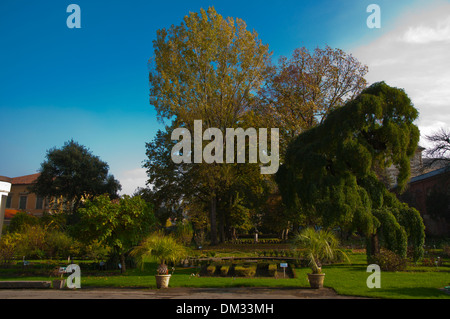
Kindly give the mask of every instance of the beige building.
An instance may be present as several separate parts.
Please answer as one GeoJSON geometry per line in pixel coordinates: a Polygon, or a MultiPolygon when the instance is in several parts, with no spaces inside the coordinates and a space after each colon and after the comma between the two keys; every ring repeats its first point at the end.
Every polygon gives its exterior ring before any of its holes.
{"type": "Polygon", "coordinates": [[[46,201],[42,198],[31,192],[30,193],[29,187],[33,185],[40,174],[35,174],[11,178],[10,181],[11,185],[11,189],[7,198],[6,203],[5,218],[8,219],[12,217],[16,212],[20,211],[24,211],[36,216],[41,216],[46,209],[46,201]]]}

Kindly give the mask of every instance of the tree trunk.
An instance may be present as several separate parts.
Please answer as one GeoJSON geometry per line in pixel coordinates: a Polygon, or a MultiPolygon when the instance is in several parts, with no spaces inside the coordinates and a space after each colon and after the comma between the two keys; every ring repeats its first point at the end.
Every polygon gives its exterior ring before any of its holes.
{"type": "Polygon", "coordinates": [[[121,272],[122,274],[126,272],[125,254],[123,253],[121,253],[120,256],[121,268],[121,272]]]}
{"type": "Polygon", "coordinates": [[[210,220],[211,230],[210,229],[211,237],[211,245],[217,245],[217,230],[216,213],[217,203],[215,194],[213,194],[211,198],[210,216],[210,220]]]}
{"type": "Polygon", "coordinates": [[[378,234],[376,233],[370,236],[370,244],[369,242],[370,248],[370,256],[374,256],[376,254],[380,252],[379,243],[378,234]]]}
{"type": "Polygon", "coordinates": [[[236,230],[233,226],[232,229],[232,242],[235,243],[236,243],[237,239],[236,230]]]}
{"type": "Polygon", "coordinates": [[[219,241],[220,243],[224,243],[225,241],[225,213],[223,209],[221,209],[219,213],[219,241]]]}

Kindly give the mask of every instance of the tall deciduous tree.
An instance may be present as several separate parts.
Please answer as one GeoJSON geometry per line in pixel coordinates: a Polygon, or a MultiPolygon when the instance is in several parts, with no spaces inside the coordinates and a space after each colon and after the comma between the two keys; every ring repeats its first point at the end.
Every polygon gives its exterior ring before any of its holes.
{"type": "Polygon", "coordinates": [[[341,106],[358,95],[366,86],[366,81],[364,77],[368,70],[367,66],[361,64],[357,59],[341,50],[327,46],[323,49],[317,48],[311,52],[306,47],[299,48],[294,51],[291,58],[281,57],[277,65],[272,68],[266,84],[260,95],[262,101],[260,111],[265,119],[269,121],[268,125],[279,128],[281,140],[280,154],[283,156],[289,142],[302,132],[323,122],[331,111],[341,106]]]}
{"type": "Polygon", "coordinates": [[[444,128],[442,127],[441,129],[430,135],[426,136],[427,140],[433,144],[433,145],[429,147],[426,151],[426,156],[428,157],[428,161],[427,165],[431,168],[435,165],[439,167],[446,166],[450,166],[450,129],[444,128]]]}
{"type": "MultiPolygon", "coordinates": [[[[241,122],[253,107],[256,94],[265,80],[269,56],[268,46],[263,44],[256,33],[248,30],[244,20],[229,18],[225,19],[211,7],[206,11],[202,9],[199,13],[191,13],[185,17],[182,24],[157,31],[157,38],[154,42],[154,57],[150,63],[149,81],[150,85],[150,102],[155,108],[160,119],[174,120],[174,127],[184,127],[194,133],[194,120],[203,120],[203,130],[214,127],[225,132],[226,128],[242,127],[241,122]]],[[[232,182],[229,166],[213,164],[196,164],[195,168],[176,170],[182,174],[190,174],[192,187],[205,188],[210,204],[211,244],[217,243],[217,203],[219,193],[232,182]]]]}
{"type": "Polygon", "coordinates": [[[90,198],[105,193],[116,199],[121,188],[119,181],[115,180],[113,175],[108,174],[109,166],[97,156],[93,155],[89,149],[70,139],[61,149],[55,148],[51,149],[47,152],[46,159],[41,165],[40,174],[32,188],[32,191],[42,197],[51,197],[64,198],[64,199],[73,213],[77,210],[83,198],[90,198]]]}
{"type": "Polygon", "coordinates": [[[399,191],[403,191],[410,176],[410,158],[414,155],[419,138],[419,130],[413,123],[419,114],[403,90],[391,87],[382,82],[371,85],[354,99],[330,113],[323,123],[299,135],[289,146],[286,156],[286,163],[280,169],[277,175],[277,180],[286,205],[307,216],[310,223],[320,224],[326,227],[340,227],[348,231],[359,231],[368,237],[368,256],[376,253],[379,247],[378,237],[382,236],[386,247],[405,257],[408,237],[415,248],[415,259],[420,258],[423,253],[424,225],[419,213],[398,200],[377,177],[375,168],[385,168],[393,164],[399,168],[397,183],[399,191]]]}

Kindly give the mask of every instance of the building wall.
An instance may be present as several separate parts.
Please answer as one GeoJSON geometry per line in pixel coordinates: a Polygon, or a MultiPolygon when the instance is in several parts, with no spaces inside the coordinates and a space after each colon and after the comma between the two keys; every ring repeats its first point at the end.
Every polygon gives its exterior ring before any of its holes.
{"type": "Polygon", "coordinates": [[[45,200],[42,200],[42,204],[41,208],[36,206],[38,198],[36,194],[32,193],[28,190],[29,184],[12,184],[9,196],[10,198],[8,202],[9,206],[5,207],[8,209],[13,209],[22,210],[30,213],[37,216],[41,216],[46,208],[46,204],[45,200]],[[26,207],[20,207],[20,200],[21,196],[26,196],[26,207]]]}
{"type": "Polygon", "coordinates": [[[426,233],[428,234],[440,236],[448,236],[450,233],[450,221],[448,221],[443,218],[436,219],[431,217],[427,210],[427,204],[426,206],[427,197],[435,186],[444,192],[448,192],[450,188],[450,171],[442,174],[439,174],[415,181],[409,182],[408,189],[404,197],[408,199],[407,201],[420,212],[423,218],[426,229],[426,233]]]}

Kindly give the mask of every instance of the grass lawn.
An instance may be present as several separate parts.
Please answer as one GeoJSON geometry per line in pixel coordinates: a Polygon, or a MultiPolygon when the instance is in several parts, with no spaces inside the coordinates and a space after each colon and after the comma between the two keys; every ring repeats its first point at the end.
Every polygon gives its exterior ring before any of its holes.
{"type": "MultiPolygon", "coordinates": [[[[450,299],[450,295],[438,290],[450,284],[450,266],[448,261],[441,267],[429,267],[409,266],[407,270],[402,272],[381,272],[381,288],[375,288],[369,289],[366,284],[366,280],[371,273],[366,272],[367,267],[365,254],[354,253],[350,255],[353,264],[336,264],[323,267],[323,271],[326,275],[324,285],[334,289],[338,294],[356,296],[362,296],[376,298],[387,298],[402,299],[417,298],[450,299]]],[[[307,274],[310,268],[296,268],[297,278],[245,278],[192,276],[198,272],[199,268],[186,268],[176,267],[170,282],[170,287],[276,287],[309,288],[309,284],[307,280],[307,274]]],[[[144,269],[130,269],[122,276],[119,271],[105,271],[101,272],[81,271],[81,287],[125,287],[156,288],[155,277],[156,264],[148,263],[144,269]]],[[[18,276],[16,271],[12,269],[0,269],[0,280],[51,280],[48,276],[35,276],[28,274],[24,276],[18,276]]]]}

